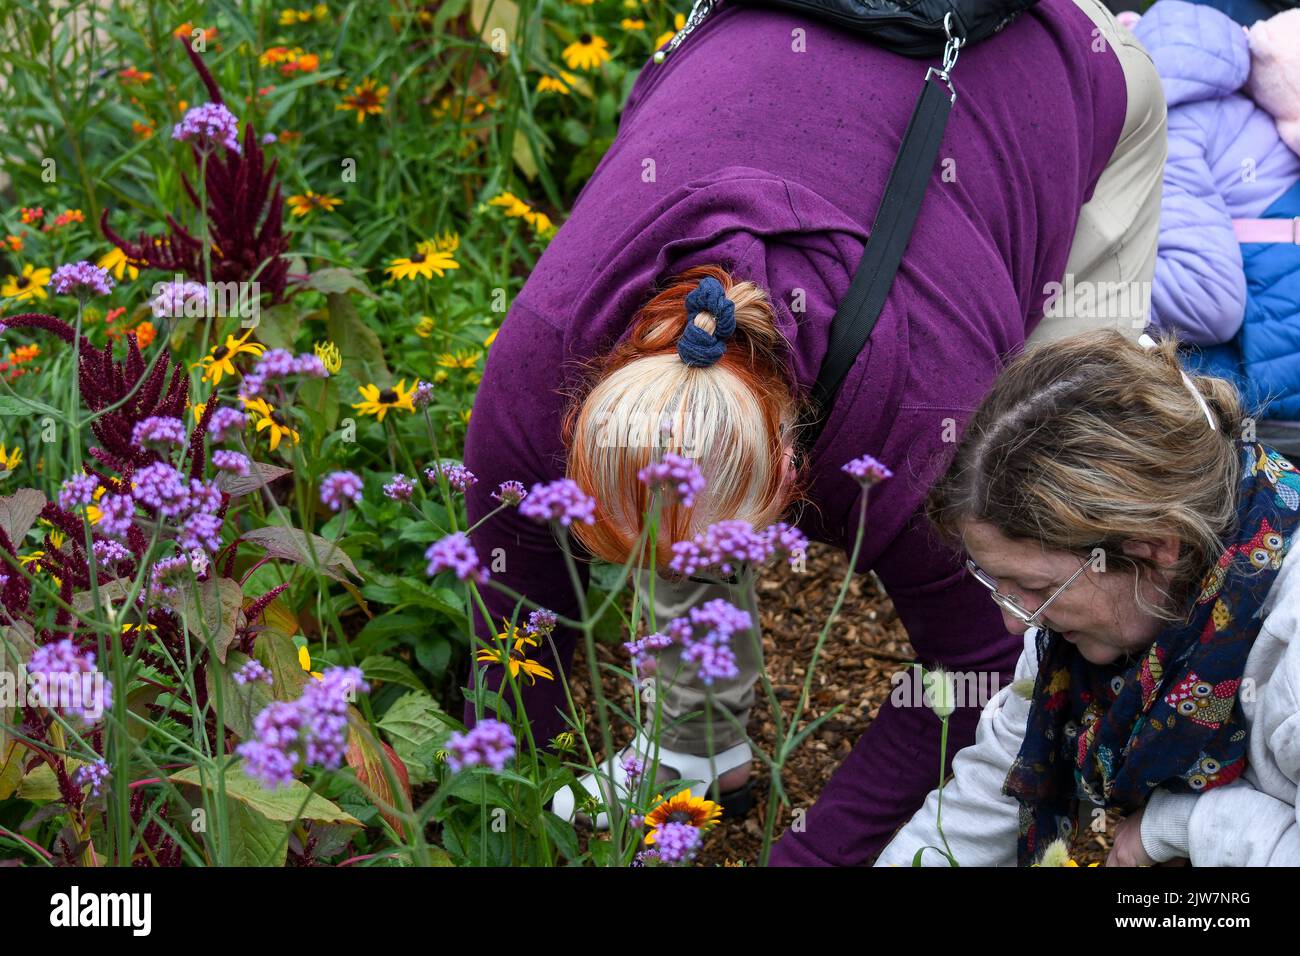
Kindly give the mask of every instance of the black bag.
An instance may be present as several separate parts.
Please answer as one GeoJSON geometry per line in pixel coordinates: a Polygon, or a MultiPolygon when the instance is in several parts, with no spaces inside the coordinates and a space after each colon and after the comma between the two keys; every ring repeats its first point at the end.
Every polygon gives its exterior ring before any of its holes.
{"type": "MultiPolygon", "coordinates": [[[[911,57],[942,57],[942,66],[928,68],[923,86],[894,162],[858,268],[832,322],[828,348],[813,389],[814,409],[799,429],[798,452],[801,458],[816,442],[842,382],[869,337],[881,311],[915,225],[956,93],[950,74],[962,48],[996,33],[1037,0],[801,0],[738,0],[743,4],[781,8],[831,22],[855,31],[886,49],[911,57]]],[[[697,0],[684,25],[665,49],[654,54],[653,61],[659,63],[680,46],[715,5],[716,0],[697,0]]]]}
{"type": "Polygon", "coordinates": [[[863,34],[876,43],[894,52],[916,58],[941,56],[947,41],[944,24],[946,14],[952,13],[951,27],[953,35],[963,38],[963,45],[969,46],[999,31],[1037,0],[741,0],[747,4],[776,7],[834,23],[863,34]]]}

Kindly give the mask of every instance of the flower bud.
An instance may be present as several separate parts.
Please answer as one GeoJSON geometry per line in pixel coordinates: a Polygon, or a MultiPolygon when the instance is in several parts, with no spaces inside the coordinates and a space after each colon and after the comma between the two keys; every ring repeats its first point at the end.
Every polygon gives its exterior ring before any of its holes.
{"type": "Polygon", "coordinates": [[[942,669],[935,669],[924,674],[923,681],[926,702],[939,718],[944,719],[951,715],[955,709],[955,682],[952,674],[942,669]]]}

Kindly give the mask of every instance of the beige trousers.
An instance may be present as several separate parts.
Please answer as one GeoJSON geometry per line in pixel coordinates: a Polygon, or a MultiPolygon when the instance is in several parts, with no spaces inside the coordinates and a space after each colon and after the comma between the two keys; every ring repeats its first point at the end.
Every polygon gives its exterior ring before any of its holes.
{"type": "MultiPolygon", "coordinates": [[[[734,635],[730,643],[740,674],[733,680],[716,680],[710,689],[694,680],[694,666],[680,661],[681,650],[676,644],[658,654],[657,675],[649,683],[654,690],[654,697],[642,697],[651,707],[656,696],[662,701],[662,722],[661,746],[667,749],[703,756],[711,751],[715,754],[743,742],[748,737],[723,714],[730,713],[741,727],[746,726],[754,698],[754,686],[763,668],[760,627],[734,635]],[[701,713],[689,717],[694,710],[701,713]]],[[[746,606],[738,586],[691,582],[673,583],[656,574],[654,585],[655,623],[661,630],[671,619],[687,615],[690,610],[718,597],[739,607],[746,606]]],[[[634,578],[634,585],[642,601],[647,601],[649,572],[642,570],[634,578]]],[[[751,585],[748,606],[758,608],[757,594],[751,585]]]]}
{"type": "Polygon", "coordinates": [[[1096,23],[1095,43],[1108,45],[1118,55],[1127,85],[1126,118],[1118,144],[1096,186],[1092,199],[1083,206],[1056,301],[1026,341],[1026,349],[1095,328],[1115,328],[1135,342],[1147,324],[1156,259],[1163,175],[1167,153],[1166,102],[1160,80],[1150,56],[1132,34],[1119,24],[1100,0],[1074,0],[1096,23]]]}
{"type": "MultiPolygon", "coordinates": [[[[1150,56],[1099,0],[1075,0],[1097,25],[1099,42],[1111,44],[1124,68],[1128,98],[1126,118],[1119,142],[1088,203],[1083,206],[1068,260],[1058,314],[1045,316],[1027,342],[1027,348],[1094,328],[1115,328],[1136,341],[1146,323],[1155,266],[1162,181],[1167,150],[1165,98],[1150,56]],[[1106,296],[1118,287],[1122,294],[1106,296]],[[1135,285],[1142,296],[1131,294],[1135,285]]],[[[682,665],[677,647],[663,651],[652,687],[663,703],[663,748],[699,755],[708,754],[710,723],[714,754],[747,739],[721,711],[729,712],[740,726],[746,726],[754,698],[754,687],[763,666],[760,634],[756,631],[734,636],[731,643],[740,673],[732,681],[717,681],[708,691],[692,680],[694,667],[682,665]],[[702,712],[668,729],[669,723],[695,711],[702,712]],[[713,711],[711,723],[704,715],[706,696],[713,711]]],[[[654,595],[656,622],[659,626],[716,597],[743,607],[736,587],[689,582],[674,584],[656,576],[654,595]]],[[[648,576],[644,571],[633,580],[644,602],[647,598],[648,576]]],[[[751,606],[758,607],[755,594],[751,606]]]]}

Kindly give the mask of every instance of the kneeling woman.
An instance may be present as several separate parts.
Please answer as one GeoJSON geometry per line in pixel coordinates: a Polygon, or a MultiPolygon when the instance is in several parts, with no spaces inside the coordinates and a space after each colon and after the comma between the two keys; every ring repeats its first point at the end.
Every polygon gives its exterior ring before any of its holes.
{"type": "MultiPolygon", "coordinates": [[[[1275,450],[1254,441],[1234,388],[1221,379],[1182,377],[1172,340],[1142,348],[1113,333],[1088,333],[1021,356],[1005,370],[973,417],[949,469],[927,498],[928,518],[944,538],[967,549],[970,572],[990,590],[1010,630],[1026,638],[1014,685],[1001,689],[982,714],[975,744],[959,752],[942,793],[942,836],[937,828],[937,789],[883,851],[876,865],[909,865],[920,848],[946,846],[961,866],[1036,863],[1048,844],[1102,818],[1102,809],[1122,813],[1108,865],[1141,865],[1187,857],[1195,865],[1300,865],[1300,834],[1296,811],[1300,755],[1300,548],[1291,548],[1300,514],[1300,473],[1275,450]]],[[[924,863],[946,865],[943,854],[926,849],[924,863]]]]}

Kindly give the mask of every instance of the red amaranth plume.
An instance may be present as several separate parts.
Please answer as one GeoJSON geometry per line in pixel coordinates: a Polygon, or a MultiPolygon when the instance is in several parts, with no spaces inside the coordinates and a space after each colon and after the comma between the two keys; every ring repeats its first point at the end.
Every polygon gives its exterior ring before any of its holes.
{"type": "MultiPolygon", "coordinates": [[[[277,160],[268,165],[251,120],[246,122],[242,154],[226,149],[213,149],[207,158],[205,182],[212,276],[213,282],[240,282],[256,280],[275,302],[282,300],[289,266],[284,256],[290,245],[283,231],[283,200],[275,176],[277,160]]],[[[180,272],[193,281],[204,282],[203,242],[169,215],[165,218],[170,231],[157,237],[141,231],[135,243],[125,239],[109,227],[107,207],[100,219],[101,232],[132,261],[167,272],[180,272]]],[[[199,54],[181,41],[214,103],[222,103],[220,91],[199,54]]],[[[182,183],[192,204],[198,209],[203,202],[187,177],[182,176],[182,183]]],[[[192,146],[197,166],[200,156],[197,144],[192,146]]]]}

